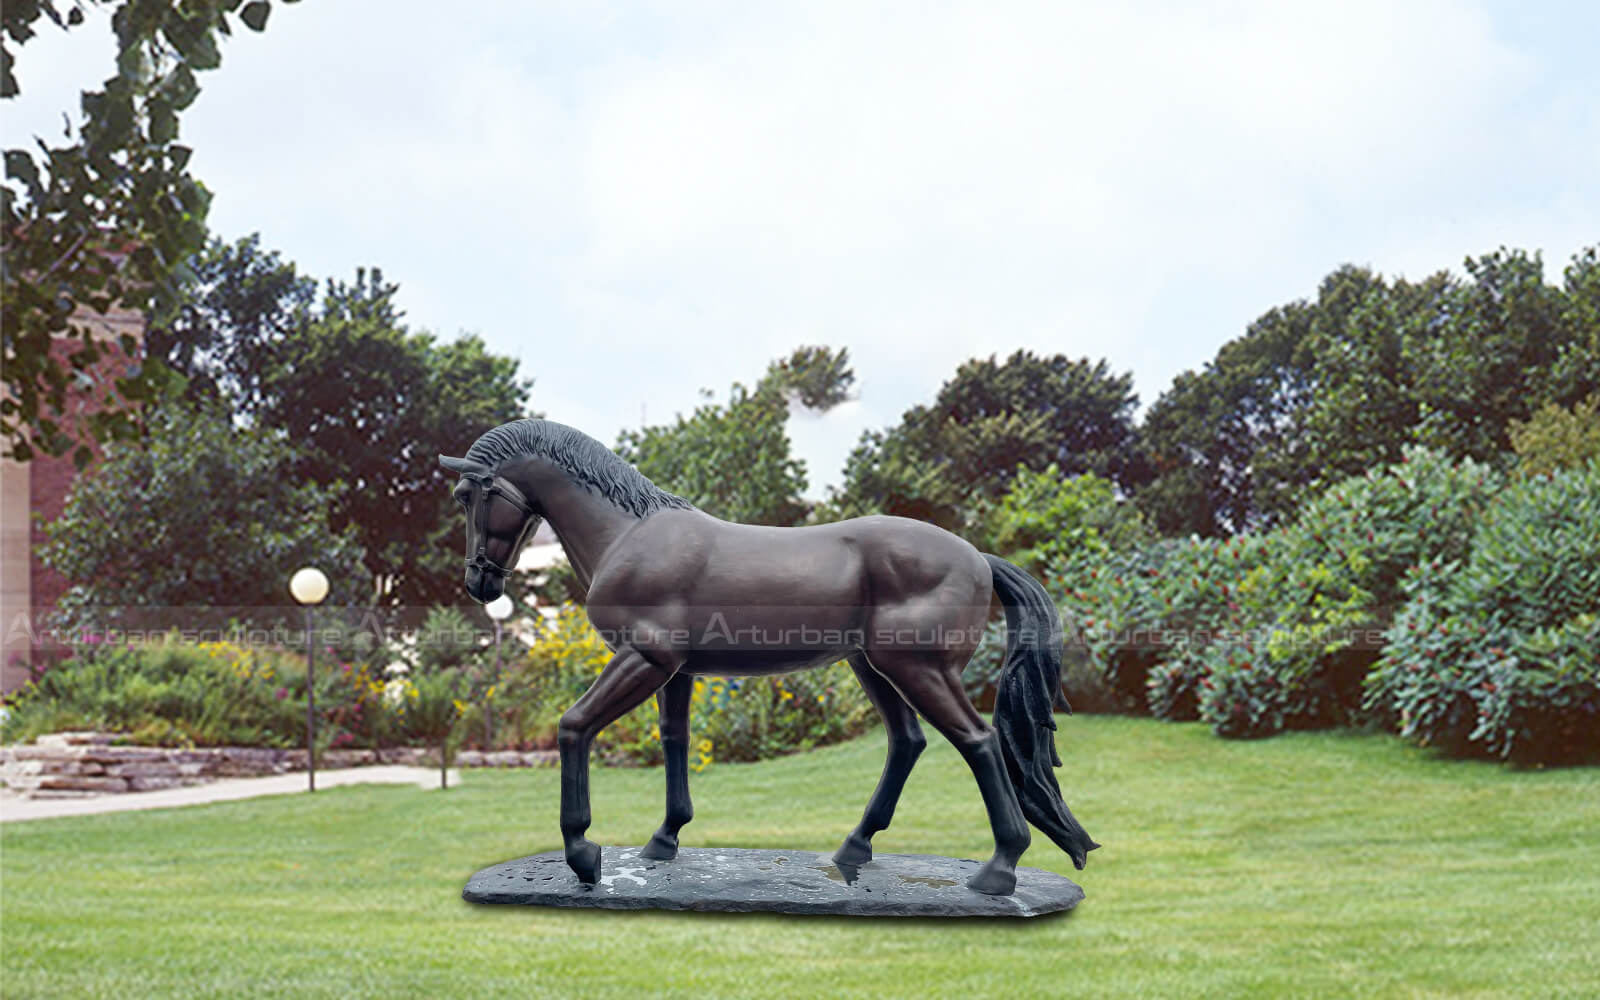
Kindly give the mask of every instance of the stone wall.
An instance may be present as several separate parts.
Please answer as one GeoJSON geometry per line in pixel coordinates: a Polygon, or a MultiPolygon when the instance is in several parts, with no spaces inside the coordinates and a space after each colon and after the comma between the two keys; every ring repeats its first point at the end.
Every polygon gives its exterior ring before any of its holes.
{"type": "MultiPolygon", "coordinates": [[[[75,732],[43,735],[33,744],[0,748],[0,781],[13,791],[35,798],[67,798],[109,793],[136,792],[203,783],[221,778],[254,777],[306,770],[306,750],[242,747],[168,748],[116,745],[114,734],[75,732]]],[[[438,766],[437,752],[422,748],[404,747],[379,750],[329,750],[318,754],[318,770],[382,764],[438,766]]],[[[453,762],[458,766],[516,767],[545,766],[555,763],[555,751],[495,752],[461,751],[453,762]]]]}

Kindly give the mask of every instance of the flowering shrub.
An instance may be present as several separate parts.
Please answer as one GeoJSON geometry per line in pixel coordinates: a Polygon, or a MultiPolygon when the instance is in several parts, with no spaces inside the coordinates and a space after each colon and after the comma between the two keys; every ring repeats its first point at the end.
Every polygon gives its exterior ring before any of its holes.
{"type": "MultiPolygon", "coordinates": [[[[154,745],[302,747],[305,738],[306,676],[304,655],[269,646],[248,647],[229,642],[185,643],[172,636],[162,641],[135,645],[85,644],[75,656],[53,667],[13,696],[3,734],[6,741],[29,740],[44,732],[76,728],[102,729],[126,734],[132,743],[154,745]]],[[[374,679],[365,665],[338,660],[328,651],[317,659],[318,736],[321,747],[377,747],[405,737],[399,721],[383,702],[383,685],[374,679]]]]}
{"type": "Polygon", "coordinates": [[[1413,567],[1404,581],[1411,600],[1397,620],[1392,639],[1367,682],[1368,708],[1393,720],[1404,737],[1454,753],[1482,754],[1527,761],[1563,762],[1600,756],[1600,594],[1600,459],[1584,466],[1518,482],[1494,498],[1468,556],[1459,560],[1431,560],[1413,567]]]}
{"type": "Polygon", "coordinates": [[[186,644],[173,640],[138,646],[85,645],[76,656],[50,669],[13,696],[4,739],[29,740],[43,732],[65,728],[98,728],[130,733],[136,742],[206,745],[244,744],[288,747],[304,729],[304,665],[274,650],[247,649],[228,643],[186,644]]]}
{"type": "Polygon", "coordinates": [[[1090,667],[1103,674],[1122,710],[1149,710],[1158,717],[1174,720],[1191,718],[1202,670],[1201,658],[1213,640],[1244,627],[1246,619],[1240,603],[1253,587],[1259,587],[1258,572],[1266,551],[1261,539],[1250,535],[1226,540],[1196,539],[1162,541],[1130,553],[1115,553],[1062,567],[1049,583],[1063,595],[1062,608],[1070,643],[1082,648],[1090,667]]]}
{"type": "Polygon", "coordinates": [[[1393,467],[1347,480],[1306,505],[1294,522],[1270,531],[1231,538],[1165,541],[1131,553],[1113,553],[1058,568],[1065,620],[1092,664],[1102,671],[1126,707],[1143,706],[1160,719],[1205,719],[1221,736],[1266,736],[1285,728],[1345,724],[1362,720],[1363,682],[1384,647],[1389,628],[1407,596],[1402,584],[1408,567],[1425,561],[1463,559],[1490,498],[1502,487],[1501,477],[1479,462],[1453,462],[1436,453],[1413,448],[1393,467]]]}

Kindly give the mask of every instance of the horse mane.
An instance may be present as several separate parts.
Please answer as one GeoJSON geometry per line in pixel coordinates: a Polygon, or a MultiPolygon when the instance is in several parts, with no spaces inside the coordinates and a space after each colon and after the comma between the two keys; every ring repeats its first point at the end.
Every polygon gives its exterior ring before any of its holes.
{"type": "Polygon", "coordinates": [[[535,456],[548,460],[562,469],[576,482],[603,496],[617,506],[643,518],[664,509],[697,509],[688,500],[659,488],[635,468],[598,441],[568,426],[544,419],[530,418],[505,423],[483,434],[468,450],[466,459],[494,467],[507,460],[524,456],[535,456]]]}

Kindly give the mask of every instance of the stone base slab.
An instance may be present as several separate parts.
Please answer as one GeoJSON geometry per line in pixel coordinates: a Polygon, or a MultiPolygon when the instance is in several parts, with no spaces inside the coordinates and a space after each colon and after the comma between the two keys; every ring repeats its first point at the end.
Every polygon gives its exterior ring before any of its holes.
{"type": "Polygon", "coordinates": [[[835,865],[830,855],[811,852],[730,848],[683,848],[672,862],[642,859],[639,847],[604,847],[599,883],[589,887],[579,882],[558,850],[490,866],[471,876],[462,897],[472,903],[575,907],[882,916],[961,917],[1030,917],[1073,909],[1084,897],[1083,889],[1064,876],[1034,868],[1018,867],[1016,893],[1006,897],[984,895],[967,888],[965,881],[980,868],[980,862],[925,855],[880,855],[859,868],[835,865]]]}

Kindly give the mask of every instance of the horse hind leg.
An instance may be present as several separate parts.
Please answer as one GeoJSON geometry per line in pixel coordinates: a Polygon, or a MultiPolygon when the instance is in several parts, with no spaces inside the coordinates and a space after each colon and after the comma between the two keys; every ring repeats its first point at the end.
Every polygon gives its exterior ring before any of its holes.
{"type": "Polygon", "coordinates": [[[641,852],[642,857],[654,860],[670,860],[678,856],[678,831],[693,818],[693,809],[689,791],[687,759],[688,754],[690,709],[693,689],[693,677],[680,670],[657,694],[666,783],[666,809],[664,822],[641,852]]]}
{"type": "Polygon", "coordinates": [[[989,895],[1010,895],[1015,891],[1015,865],[1031,842],[1031,834],[1004,761],[996,732],[982,718],[967,697],[961,682],[960,664],[946,654],[927,652],[872,653],[872,662],[910,704],[957,748],[974,774],[989,818],[996,846],[994,856],[966,882],[970,888],[989,895]]]}
{"type": "Polygon", "coordinates": [[[883,719],[888,737],[888,751],[881,777],[858,826],[850,833],[834,856],[836,864],[859,866],[872,860],[872,837],[889,826],[905,783],[926,742],[915,713],[889,682],[875,671],[864,655],[858,653],[849,658],[850,665],[868,697],[883,719]]]}

